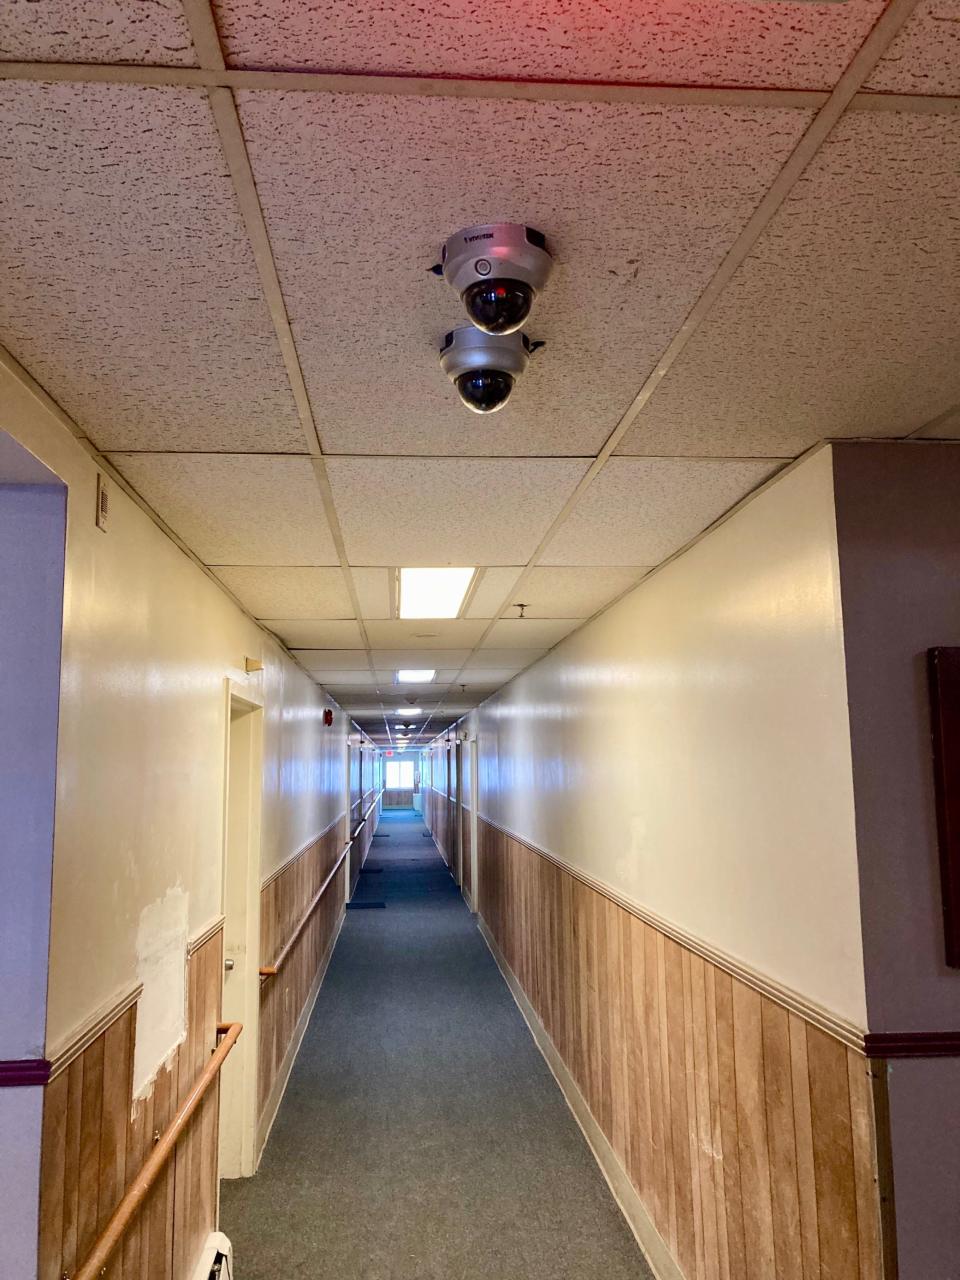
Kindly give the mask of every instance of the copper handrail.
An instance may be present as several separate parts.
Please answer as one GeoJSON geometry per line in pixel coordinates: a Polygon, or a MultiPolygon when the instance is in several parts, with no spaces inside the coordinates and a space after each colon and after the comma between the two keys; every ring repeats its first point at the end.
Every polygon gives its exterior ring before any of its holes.
{"type": "Polygon", "coordinates": [[[201,1102],[242,1030],[241,1022],[219,1023],[216,1031],[223,1036],[206,1066],[179,1107],[177,1112],[110,1218],[87,1259],[75,1273],[72,1280],[95,1280],[104,1273],[106,1265],[174,1149],[181,1134],[201,1102]]]}
{"type": "Polygon", "coordinates": [[[272,977],[277,974],[293,948],[334,877],[343,862],[353,843],[351,838],[344,846],[338,858],[317,893],[311,901],[295,930],[271,965],[260,967],[259,973],[262,978],[272,977]]]}

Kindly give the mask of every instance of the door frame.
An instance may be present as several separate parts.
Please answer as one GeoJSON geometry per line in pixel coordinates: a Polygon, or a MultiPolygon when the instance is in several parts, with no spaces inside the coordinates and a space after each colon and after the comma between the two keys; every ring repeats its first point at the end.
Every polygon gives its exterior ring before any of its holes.
{"type": "Polygon", "coordinates": [[[257,1154],[259,1015],[261,822],[263,763],[263,701],[244,686],[228,677],[225,690],[224,779],[222,873],[222,908],[224,917],[222,1018],[243,1023],[243,1033],[221,1071],[219,1149],[220,1176],[231,1178],[251,1176],[256,1171],[257,1154]],[[231,803],[241,805],[240,813],[233,812],[234,833],[238,819],[245,826],[239,843],[231,843],[231,803]],[[231,796],[231,779],[234,767],[245,794],[231,796]],[[234,751],[244,753],[234,760],[234,751]]]}

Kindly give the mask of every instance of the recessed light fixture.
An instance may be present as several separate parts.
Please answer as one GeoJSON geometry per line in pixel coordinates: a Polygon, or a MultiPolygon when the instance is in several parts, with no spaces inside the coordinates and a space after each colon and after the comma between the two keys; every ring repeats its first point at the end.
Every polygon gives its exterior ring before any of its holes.
{"type": "Polygon", "coordinates": [[[398,683],[424,683],[431,682],[434,678],[436,674],[435,669],[405,669],[396,671],[396,678],[398,683]]]}
{"type": "Polygon", "coordinates": [[[421,714],[421,707],[398,707],[395,714],[414,715],[421,714]]]}
{"type": "Polygon", "coordinates": [[[454,568],[400,568],[400,600],[399,615],[401,619],[432,618],[456,618],[474,575],[475,568],[458,567],[454,568]]]}

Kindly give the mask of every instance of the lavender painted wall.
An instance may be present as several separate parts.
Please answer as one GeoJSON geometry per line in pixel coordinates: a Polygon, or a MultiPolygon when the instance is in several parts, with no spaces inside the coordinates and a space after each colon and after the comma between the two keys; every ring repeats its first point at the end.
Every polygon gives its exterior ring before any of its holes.
{"type": "MultiPolygon", "coordinates": [[[[853,770],[868,1025],[871,1032],[960,1031],[960,971],[945,964],[925,651],[934,645],[960,645],[960,443],[843,444],[834,447],[834,476],[853,770]]],[[[895,1060],[888,1069],[900,1280],[960,1280],[960,1059],[895,1060]]]]}
{"type": "MultiPolygon", "coordinates": [[[[4,814],[0,842],[0,966],[5,977],[0,987],[0,1059],[42,1059],[44,1054],[56,774],[66,502],[66,490],[58,483],[4,484],[5,477],[43,479],[43,469],[22,449],[18,458],[9,439],[0,433],[0,650],[0,813],[4,814]]],[[[4,1274],[31,1280],[36,1270],[37,1216],[43,1088],[37,1086],[0,1088],[0,1225],[4,1274]]]]}

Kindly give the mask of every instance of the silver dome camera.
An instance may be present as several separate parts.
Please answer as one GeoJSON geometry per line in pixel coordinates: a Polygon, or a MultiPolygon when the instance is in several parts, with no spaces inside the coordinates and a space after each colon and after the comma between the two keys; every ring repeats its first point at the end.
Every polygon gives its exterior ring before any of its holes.
{"type": "Polygon", "coordinates": [[[456,385],[461,401],[474,412],[483,414],[497,411],[505,405],[512,391],[516,379],[525,371],[531,354],[538,344],[532,344],[523,333],[491,334],[471,326],[464,326],[447,333],[440,352],[441,368],[456,385]]]}
{"type": "Polygon", "coordinates": [[[536,294],[544,288],[551,272],[552,260],[543,233],[519,224],[498,223],[474,226],[460,231],[449,238],[443,246],[441,263],[435,269],[461,297],[470,320],[480,330],[493,335],[509,335],[519,330],[528,317],[536,294]]]}

